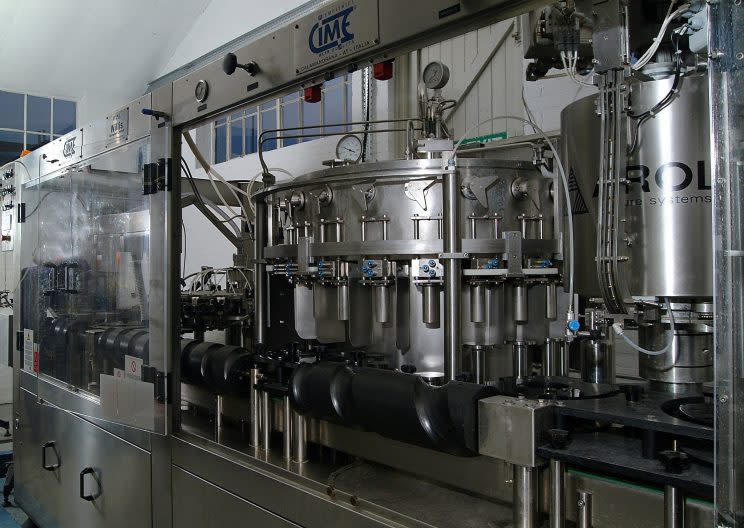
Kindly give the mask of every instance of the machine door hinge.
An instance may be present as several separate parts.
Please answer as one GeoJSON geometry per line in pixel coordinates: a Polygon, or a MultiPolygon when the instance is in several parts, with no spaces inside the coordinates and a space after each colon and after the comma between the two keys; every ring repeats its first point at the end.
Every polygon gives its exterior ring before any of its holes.
{"type": "Polygon", "coordinates": [[[153,194],[157,192],[158,165],[159,164],[155,163],[144,164],[143,177],[143,195],[148,195],[153,194]]]}
{"type": "Polygon", "coordinates": [[[26,219],[26,210],[25,203],[22,202],[17,204],[17,222],[20,223],[25,223],[26,219]]]}
{"type": "Polygon", "coordinates": [[[146,366],[142,366],[142,380],[154,384],[155,399],[160,403],[171,403],[170,377],[166,375],[166,373],[159,371],[154,367],[146,366]]]}
{"type": "Polygon", "coordinates": [[[160,158],[157,163],[157,191],[172,191],[172,158],[160,158]]]}

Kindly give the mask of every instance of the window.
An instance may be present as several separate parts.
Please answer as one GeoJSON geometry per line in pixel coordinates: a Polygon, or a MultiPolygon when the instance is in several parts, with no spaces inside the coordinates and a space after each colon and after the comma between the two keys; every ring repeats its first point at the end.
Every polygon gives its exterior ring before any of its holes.
{"type": "Polygon", "coordinates": [[[328,81],[323,86],[323,100],[319,103],[305,103],[302,92],[295,92],[276,99],[265,101],[261,105],[234,112],[227,116],[216,119],[213,124],[214,163],[218,164],[234,158],[257,153],[259,149],[258,140],[262,131],[309,126],[313,128],[264,135],[263,150],[268,151],[290,146],[306,141],[312,141],[316,137],[300,138],[294,136],[324,133],[342,133],[349,129],[341,124],[352,121],[351,86],[351,74],[328,81]]]}
{"type": "Polygon", "coordinates": [[[53,139],[72,131],[76,126],[76,103],[71,101],[4,91],[0,91],[0,165],[18,158],[24,149],[33,150],[49,142],[53,139]]]}

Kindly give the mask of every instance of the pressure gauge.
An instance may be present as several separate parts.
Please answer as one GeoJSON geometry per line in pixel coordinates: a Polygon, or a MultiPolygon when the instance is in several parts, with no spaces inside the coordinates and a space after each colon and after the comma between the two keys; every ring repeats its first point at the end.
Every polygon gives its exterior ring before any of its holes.
{"type": "Polygon", "coordinates": [[[205,102],[209,94],[209,86],[206,80],[199,80],[196,84],[194,94],[197,101],[200,103],[205,102]]]}
{"type": "Polygon", "coordinates": [[[430,89],[441,89],[448,83],[450,76],[450,72],[448,67],[440,61],[435,61],[428,64],[425,68],[423,74],[423,80],[426,87],[430,89]]]}
{"type": "Polygon", "coordinates": [[[342,137],[339,141],[336,148],[336,155],[337,159],[350,163],[355,163],[359,162],[362,156],[363,148],[362,141],[355,135],[349,134],[342,137]]]}

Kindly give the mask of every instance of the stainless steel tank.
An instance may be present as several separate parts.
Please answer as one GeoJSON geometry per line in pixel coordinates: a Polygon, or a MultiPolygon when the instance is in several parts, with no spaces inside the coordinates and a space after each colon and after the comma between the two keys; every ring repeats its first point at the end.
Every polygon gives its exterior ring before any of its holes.
{"type": "MultiPolygon", "coordinates": [[[[711,196],[708,109],[708,79],[702,73],[683,78],[678,98],[639,128],[638,149],[628,159],[627,175],[629,182],[625,196],[624,235],[628,286],[632,296],[712,298],[712,200],[711,196]]],[[[562,113],[562,147],[569,183],[574,220],[576,265],[575,292],[588,297],[600,296],[595,267],[597,191],[600,143],[600,119],[596,112],[596,96],[589,96],[567,106],[562,113]]],[[[649,109],[666,96],[673,82],[672,77],[660,80],[633,84],[631,95],[632,107],[636,113],[649,109]]]]}
{"type": "MultiPolygon", "coordinates": [[[[637,147],[628,158],[626,195],[620,209],[625,275],[629,292],[635,299],[656,297],[663,309],[667,299],[684,303],[688,306],[704,306],[712,297],[712,202],[711,195],[708,110],[708,81],[706,75],[697,73],[683,78],[677,99],[639,127],[637,147]]],[[[597,190],[600,144],[600,118],[596,111],[596,96],[590,96],[569,105],[562,113],[562,150],[568,174],[575,233],[575,292],[586,297],[601,297],[595,264],[597,229],[597,190]]],[[[668,353],[658,356],[640,354],[639,373],[656,387],[675,392],[683,392],[712,378],[712,363],[710,355],[712,336],[707,313],[688,308],[680,311],[674,345],[668,353]]],[[[668,94],[674,79],[670,77],[631,85],[630,101],[635,114],[652,108],[668,94]]],[[[638,345],[650,350],[660,350],[669,341],[669,319],[667,314],[652,324],[641,324],[638,345]]]]}

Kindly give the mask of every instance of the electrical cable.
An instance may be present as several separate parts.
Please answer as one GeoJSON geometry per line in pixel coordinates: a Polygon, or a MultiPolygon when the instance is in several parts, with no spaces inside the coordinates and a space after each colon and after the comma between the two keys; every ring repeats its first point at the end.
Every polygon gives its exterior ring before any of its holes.
{"type": "Polygon", "coordinates": [[[672,12],[676,0],[673,0],[670,5],[659,32],[653,43],[645,53],[631,66],[632,70],[636,71],[642,68],[653,58],[662,42],[669,25],[673,20],[684,13],[690,8],[690,4],[688,3],[682,5],[676,10],[672,12]]]}
{"type": "Polygon", "coordinates": [[[569,304],[567,314],[567,319],[573,319],[574,313],[574,276],[575,272],[574,253],[574,243],[573,214],[571,210],[571,204],[569,187],[564,165],[553,143],[544,131],[533,122],[518,116],[501,115],[503,116],[495,116],[479,123],[470,128],[463,136],[456,145],[449,160],[450,164],[454,164],[454,159],[463,142],[468,137],[476,130],[482,126],[491,123],[496,120],[505,119],[510,119],[530,125],[545,140],[553,154],[559,169],[560,176],[563,185],[565,200],[565,205],[568,219],[569,257],[569,304]]]}
{"type": "Polygon", "coordinates": [[[674,313],[671,307],[670,299],[667,296],[667,309],[670,321],[670,329],[671,335],[664,348],[655,351],[644,349],[632,341],[625,334],[623,329],[620,323],[613,324],[613,329],[617,335],[623,338],[625,342],[635,350],[641,353],[651,356],[658,356],[666,354],[671,348],[676,338],[674,313]]]}

